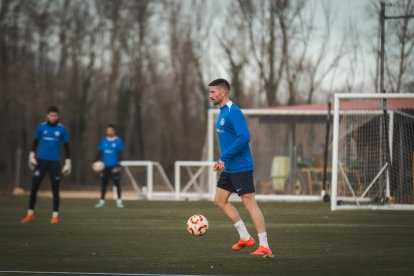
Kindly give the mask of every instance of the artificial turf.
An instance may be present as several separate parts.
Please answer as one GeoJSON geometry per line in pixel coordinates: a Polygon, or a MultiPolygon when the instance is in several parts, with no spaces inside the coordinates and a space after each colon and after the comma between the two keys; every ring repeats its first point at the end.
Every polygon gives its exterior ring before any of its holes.
{"type": "MultiPolygon", "coordinates": [[[[270,244],[277,258],[267,259],[248,255],[253,249],[248,248],[235,253],[230,246],[239,238],[230,221],[210,202],[204,201],[126,201],[124,209],[116,209],[113,201],[108,201],[103,209],[94,209],[96,201],[87,199],[62,199],[60,216],[61,222],[57,225],[50,225],[51,198],[39,198],[36,210],[37,221],[21,226],[18,221],[26,214],[27,197],[17,196],[0,196],[0,271],[14,270],[35,271],[131,273],[178,274],[287,275],[414,275],[414,212],[406,211],[344,211],[330,212],[327,203],[284,203],[264,202],[259,203],[265,216],[270,244]],[[186,220],[195,213],[206,215],[210,225],[208,233],[202,237],[193,237],[186,231],[186,220]]],[[[256,235],[250,219],[240,203],[235,203],[251,233],[256,235]]]]}

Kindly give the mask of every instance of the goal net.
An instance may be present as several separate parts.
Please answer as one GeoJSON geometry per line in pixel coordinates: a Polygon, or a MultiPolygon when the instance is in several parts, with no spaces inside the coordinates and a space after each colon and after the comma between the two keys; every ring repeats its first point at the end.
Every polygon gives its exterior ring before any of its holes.
{"type": "Polygon", "coordinates": [[[352,209],[393,209],[397,210],[406,209],[414,210],[413,178],[414,168],[414,94],[336,94],[334,105],[332,164],[331,210],[352,209]]]}

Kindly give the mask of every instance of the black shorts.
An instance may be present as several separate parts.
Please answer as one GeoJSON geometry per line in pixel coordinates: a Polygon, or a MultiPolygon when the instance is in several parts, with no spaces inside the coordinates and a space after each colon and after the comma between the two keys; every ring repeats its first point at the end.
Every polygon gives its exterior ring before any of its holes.
{"type": "Polygon", "coordinates": [[[244,172],[231,173],[223,172],[221,173],[217,184],[217,187],[228,191],[233,193],[237,193],[240,196],[244,194],[253,193],[255,192],[253,177],[253,171],[246,171],[244,172]]]}
{"type": "Polygon", "coordinates": [[[51,180],[54,181],[60,181],[61,179],[61,172],[60,161],[50,160],[46,160],[38,159],[37,162],[38,163],[33,175],[36,178],[44,179],[42,178],[48,173],[51,180]]]}
{"type": "Polygon", "coordinates": [[[120,179],[120,171],[118,171],[114,172],[114,169],[120,168],[118,167],[105,167],[101,174],[102,179],[106,181],[109,181],[107,180],[112,179],[114,181],[119,181],[120,179]]]}

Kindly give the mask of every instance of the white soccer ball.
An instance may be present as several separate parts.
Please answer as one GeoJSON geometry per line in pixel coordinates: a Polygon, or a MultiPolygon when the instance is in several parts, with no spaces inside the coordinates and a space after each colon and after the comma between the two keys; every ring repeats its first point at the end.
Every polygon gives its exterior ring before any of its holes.
{"type": "Polygon", "coordinates": [[[190,217],[187,222],[187,229],[189,233],[195,236],[201,236],[205,234],[208,230],[209,224],[208,225],[208,220],[202,215],[197,214],[190,217]]]}
{"type": "Polygon", "coordinates": [[[101,161],[97,161],[92,164],[92,169],[96,172],[100,172],[104,170],[105,166],[103,162],[101,161]]]}

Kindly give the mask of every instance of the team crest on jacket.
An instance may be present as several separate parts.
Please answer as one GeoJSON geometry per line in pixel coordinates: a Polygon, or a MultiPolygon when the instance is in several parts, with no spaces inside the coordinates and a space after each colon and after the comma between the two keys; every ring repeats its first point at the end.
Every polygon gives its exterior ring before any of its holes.
{"type": "Polygon", "coordinates": [[[220,121],[220,125],[224,126],[223,125],[225,124],[225,120],[223,117],[220,121]]]}
{"type": "Polygon", "coordinates": [[[55,131],[55,136],[60,136],[60,132],[59,131],[55,131]]]}

